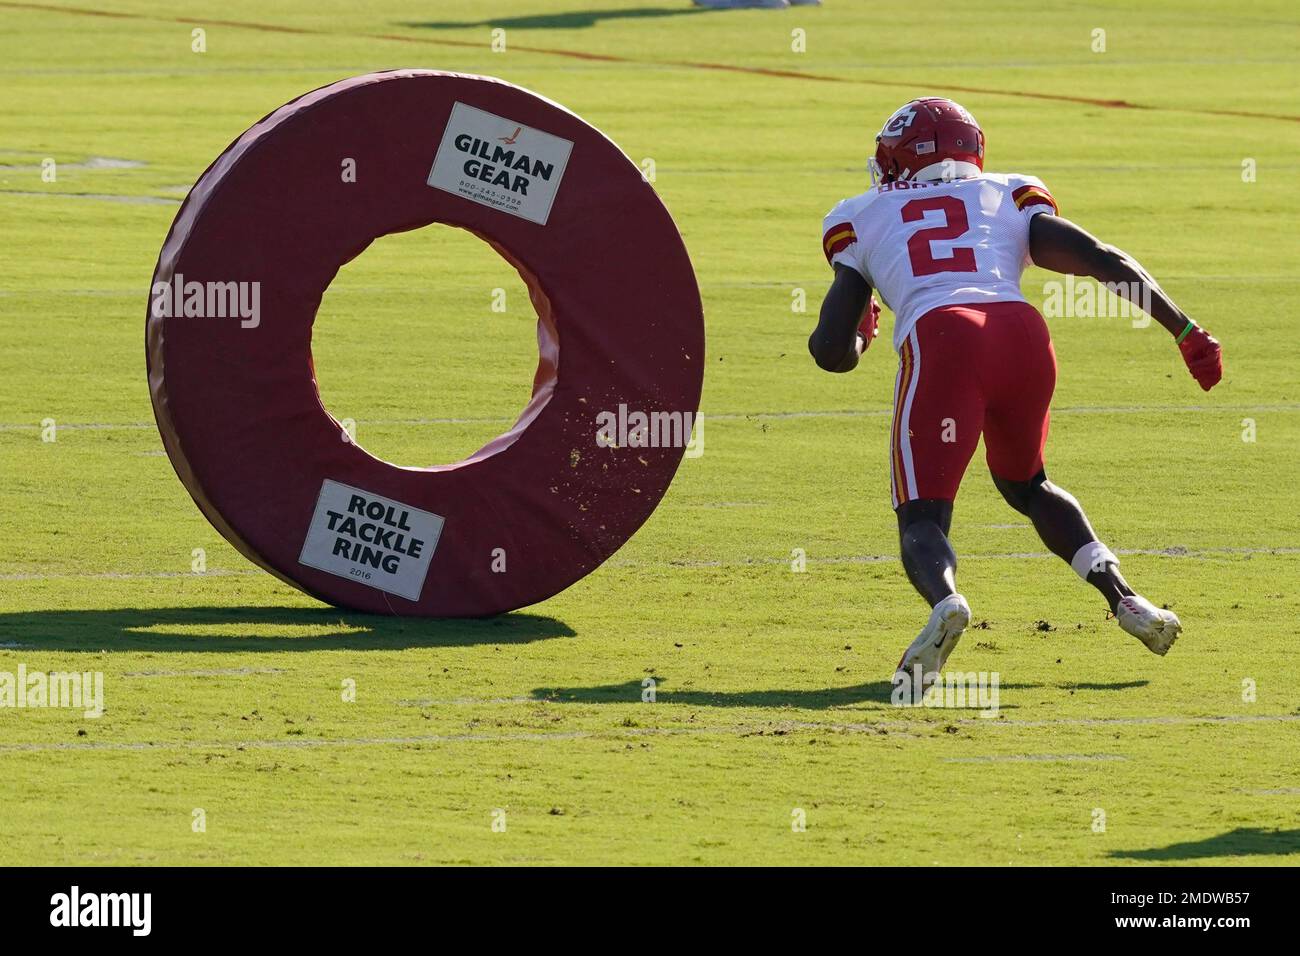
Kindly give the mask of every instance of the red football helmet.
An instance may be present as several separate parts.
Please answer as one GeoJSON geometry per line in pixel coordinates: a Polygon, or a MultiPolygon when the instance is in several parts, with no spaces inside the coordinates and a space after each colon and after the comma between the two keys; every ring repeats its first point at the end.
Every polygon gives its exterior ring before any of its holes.
{"type": "Polygon", "coordinates": [[[984,134],[973,116],[957,103],[945,98],[927,97],[910,101],[892,115],[876,137],[876,154],[868,163],[873,183],[913,179],[933,180],[961,178],[982,172],[984,153],[984,134]]]}

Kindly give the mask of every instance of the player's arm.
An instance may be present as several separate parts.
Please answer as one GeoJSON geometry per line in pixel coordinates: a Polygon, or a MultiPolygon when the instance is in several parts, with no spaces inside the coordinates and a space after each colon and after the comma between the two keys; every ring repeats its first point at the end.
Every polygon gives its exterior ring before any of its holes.
{"type": "Polygon", "coordinates": [[[1155,279],[1133,258],[1118,248],[1105,244],[1070,220],[1046,213],[1040,213],[1032,218],[1030,225],[1030,255],[1036,265],[1059,273],[1090,276],[1100,282],[1117,284],[1118,293],[1141,308],[1143,294],[1150,304],[1152,317],[1175,337],[1183,331],[1190,319],[1159,286],[1155,279]]]}
{"type": "Polygon", "coordinates": [[[1029,242],[1031,259],[1036,265],[1059,273],[1089,276],[1104,284],[1139,308],[1147,310],[1158,323],[1173,335],[1191,372],[1203,388],[1207,391],[1222,378],[1222,358],[1219,343],[1187,316],[1160,287],[1154,278],[1135,259],[1116,247],[1104,243],[1068,219],[1044,212],[1033,216],[1030,223],[1029,242]]]}
{"type": "Polygon", "coordinates": [[[822,304],[818,324],[808,340],[809,351],[819,367],[827,371],[839,373],[850,371],[856,367],[863,351],[869,343],[868,336],[873,335],[875,318],[878,314],[878,307],[873,309],[872,288],[855,269],[836,262],[834,278],[822,304]]]}

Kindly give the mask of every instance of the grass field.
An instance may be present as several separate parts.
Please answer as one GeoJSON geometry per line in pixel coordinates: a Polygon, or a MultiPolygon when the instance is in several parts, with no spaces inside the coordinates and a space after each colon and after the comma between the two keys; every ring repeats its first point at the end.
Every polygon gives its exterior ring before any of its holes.
{"type": "MultiPolygon", "coordinates": [[[[83,0],[75,6],[0,2],[0,671],[102,671],[107,713],[95,720],[69,709],[0,709],[0,864],[836,863],[917,864],[1300,863],[1300,592],[1300,343],[1294,328],[1300,91],[1294,4],[988,2],[919,20],[849,0],[784,11],[694,12],[685,0],[519,0],[497,21],[472,1],[288,4],[83,0]],[[701,283],[708,333],[705,454],[687,461],[652,520],[606,565],[550,602],[494,620],[444,622],[374,618],[323,607],[247,563],[203,520],[163,454],[145,384],[142,331],[150,273],[180,199],[209,162],[252,122],[295,95],[345,76],[402,65],[495,74],[564,103],[656,170],[656,186],[681,228],[701,283]],[[819,248],[821,216],[839,199],[863,189],[869,137],[896,105],[927,92],[955,97],[979,117],[989,139],[988,168],[1043,177],[1068,216],[1133,253],[1225,344],[1227,379],[1208,396],[1195,387],[1166,335],[1123,319],[1052,319],[1061,370],[1047,459],[1052,476],[1079,497],[1138,589],[1178,611],[1186,632],[1163,660],[1121,634],[1099,601],[998,498],[977,456],[958,500],[954,540],[976,621],[951,666],[1001,674],[1000,713],[891,706],[887,678],[925,617],[896,560],[886,452],[894,365],[886,335],[852,376],[819,373],[804,346],[829,275],[819,248]],[[491,27],[505,28],[506,52],[491,52],[491,27]],[[807,290],[809,312],[792,312],[794,289],[807,290]],[[206,53],[192,52],[192,28],[206,29],[206,53]],[[656,702],[641,701],[644,678],[656,679],[656,702]]],[[[491,288],[522,289],[511,269],[473,237],[437,228],[383,239],[341,274],[322,304],[314,346],[324,400],[334,415],[356,419],[362,446],[404,465],[455,461],[501,431],[523,405],[536,359],[531,311],[491,312],[491,288]],[[357,327],[385,329],[381,375],[357,327]],[[412,398],[392,387],[405,379],[434,383],[412,398]]],[[[1026,296],[1041,304],[1046,273],[1028,271],[1026,296]]]]}

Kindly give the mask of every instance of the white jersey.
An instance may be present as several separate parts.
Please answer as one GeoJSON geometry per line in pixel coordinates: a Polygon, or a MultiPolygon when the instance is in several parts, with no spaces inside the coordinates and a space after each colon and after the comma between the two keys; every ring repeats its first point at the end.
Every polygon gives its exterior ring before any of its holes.
{"type": "Polygon", "coordinates": [[[834,207],[823,223],[823,249],[831,265],[841,263],[858,271],[896,314],[892,343],[897,350],[922,314],[946,305],[1025,301],[1020,288],[1021,273],[1029,262],[1029,223],[1035,213],[1057,211],[1056,203],[1040,180],[1027,176],[982,173],[976,176],[945,182],[902,181],[879,185],[834,207]]]}

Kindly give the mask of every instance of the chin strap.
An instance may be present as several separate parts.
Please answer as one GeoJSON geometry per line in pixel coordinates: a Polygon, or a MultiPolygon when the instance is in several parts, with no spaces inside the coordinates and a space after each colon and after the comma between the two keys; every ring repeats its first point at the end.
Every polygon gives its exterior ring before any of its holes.
{"type": "Polygon", "coordinates": [[[925,182],[935,182],[939,181],[948,182],[964,179],[979,175],[981,171],[976,164],[964,161],[943,160],[924,167],[911,176],[913,180],[925,182]]]}

